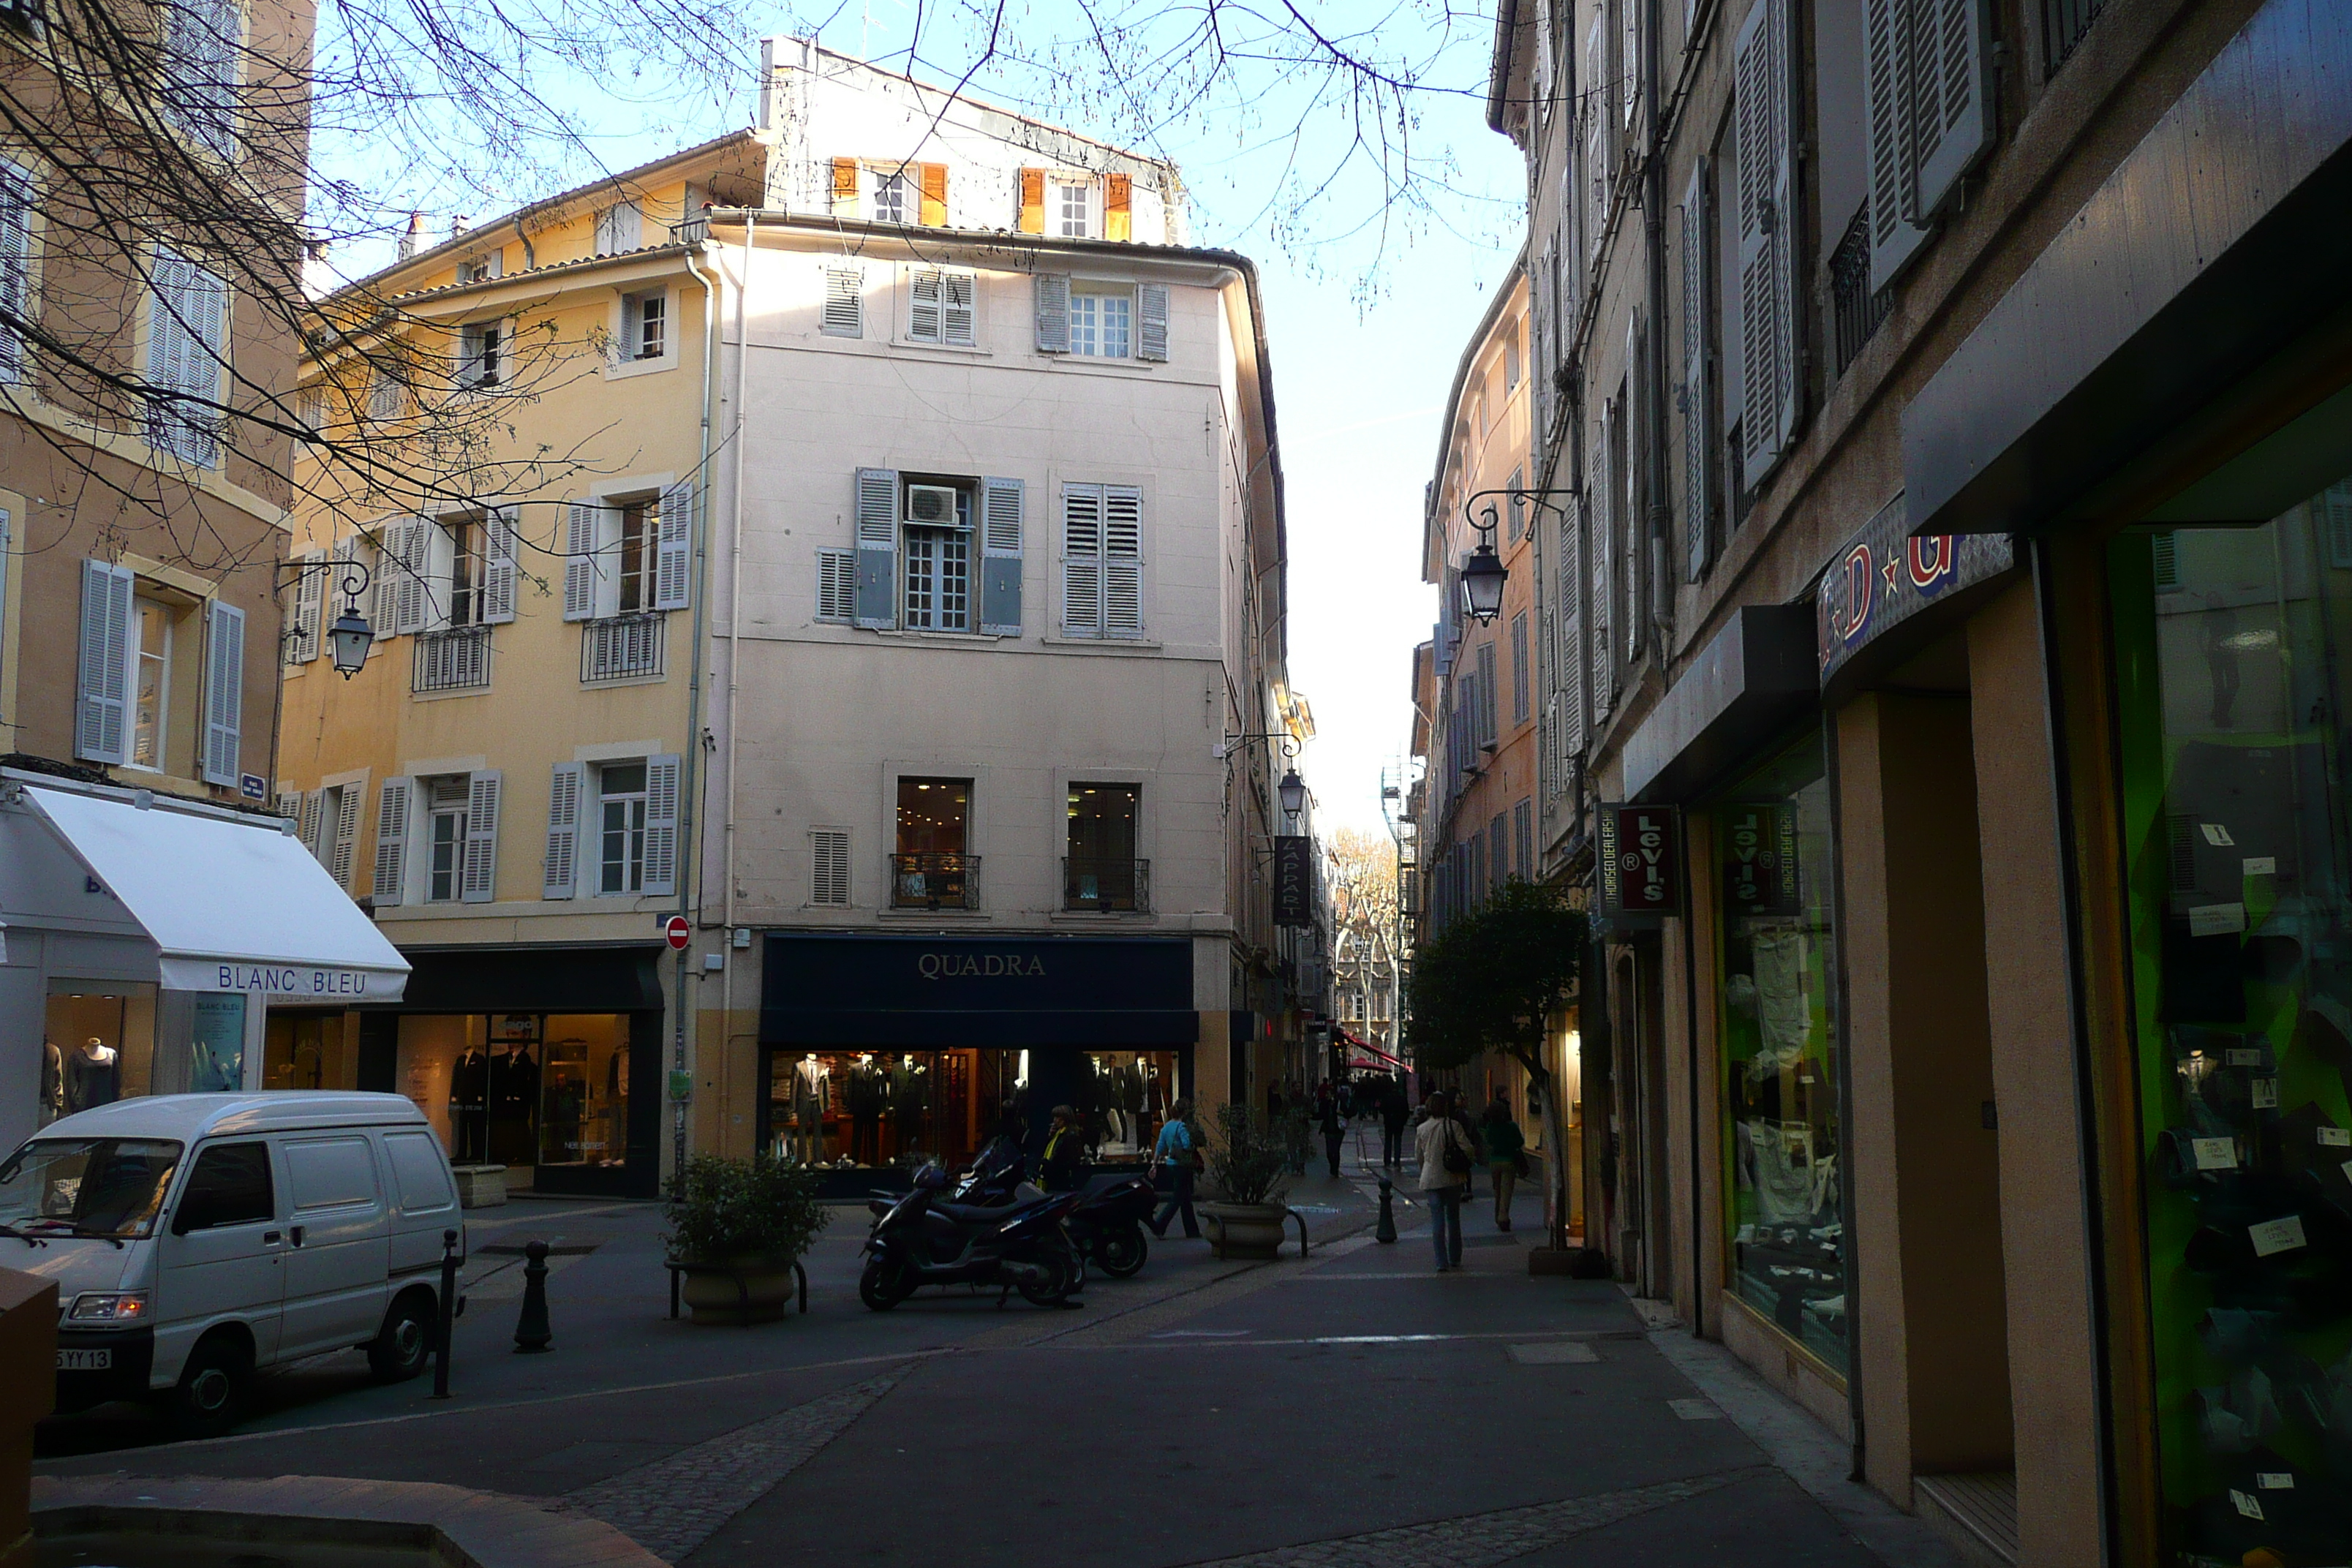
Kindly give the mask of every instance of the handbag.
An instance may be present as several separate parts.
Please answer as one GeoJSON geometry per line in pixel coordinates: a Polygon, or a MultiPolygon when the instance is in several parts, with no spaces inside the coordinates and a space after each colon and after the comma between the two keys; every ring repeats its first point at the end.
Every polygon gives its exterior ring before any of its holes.
{"type": "Polygon", "coordinates": [[[1530,1172],[1530,1164],[1524,1148],[1513,1152],[1512,1162],[1515,1173],[1520,1179],[1528,1177],[1530,1172]]]}
{"type": "Polygon", "coordinates": [[[1451,1174],[1467,1176],[1472,1173],[1473,1163],[1470,1151],[1463,1145],[1457,1127],[1449,1120],[1444,1125],[1443,1161],[1444,1170],[1451,1174]]]}

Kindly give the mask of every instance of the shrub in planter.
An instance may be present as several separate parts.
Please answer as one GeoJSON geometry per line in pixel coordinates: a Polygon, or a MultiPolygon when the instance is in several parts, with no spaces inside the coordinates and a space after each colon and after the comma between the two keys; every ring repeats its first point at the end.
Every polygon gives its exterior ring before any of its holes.
{"type": "MultiPolygon", "coordinates": [[[[817,1197],[817,1173],[798,1164],[761,1157],[745,1160],[707,1154],[691,1157],[682,1173],[668,1184],[670,1231],[663,1237],[674,1261],[724,1265],[743,1278],[754,1318],[780,1316],[794,1294],[793,1262],[805,1252],[832,1216],[817,1197]]],[[[700,1321],[741,1321],[745,1308],[744,1294],[730,1278],[714,1275],[688,1275],[680,1293],[700,1321]]]]}
{"type": "Polygon", "coordinates": [[[1272,1258],[1279,1249],[1286,1211],[1281,1200],[1289,1180],[1291,1163],[1285,1138],[1238,1103],[1218,1107],[1219,1135],[1208,1141],[1204,1154],[1208,1173],[1219,1196],[1200,1207],[1219,1257],[1272,1258]]]}

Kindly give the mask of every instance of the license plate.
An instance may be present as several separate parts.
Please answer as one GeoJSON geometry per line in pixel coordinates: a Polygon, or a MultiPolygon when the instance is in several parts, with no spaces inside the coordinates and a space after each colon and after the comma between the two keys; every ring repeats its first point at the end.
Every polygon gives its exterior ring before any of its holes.
{"type": "Polygon", "coordinates": [[[109,1349],[60,1349],[56,1352],[56,1369],[59,1371],[99,1371],[110,1370],[112,1365],[112,1351],[109,1349]]]}

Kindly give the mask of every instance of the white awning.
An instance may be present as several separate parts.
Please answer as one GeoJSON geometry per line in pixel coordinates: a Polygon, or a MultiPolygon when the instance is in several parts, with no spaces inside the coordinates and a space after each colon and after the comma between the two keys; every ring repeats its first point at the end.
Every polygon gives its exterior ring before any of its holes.
{"type": "Polygon", "coordinates": [[[324,1004],[395,1001],[403,994],[410,965],[298,839],[273,826],[53,789],[27,786],[23,795],[76,857],[158,945],[163,986],[179,990],[248,993],[324,1004]]]}

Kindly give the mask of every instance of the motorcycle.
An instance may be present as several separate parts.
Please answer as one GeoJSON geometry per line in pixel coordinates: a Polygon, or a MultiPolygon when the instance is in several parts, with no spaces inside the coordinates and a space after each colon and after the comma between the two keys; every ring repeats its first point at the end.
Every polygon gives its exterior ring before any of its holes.
{"type": "MultiPolygon", "coordinates": [[[[1081,1258],[1114,1278],[1130,1278],[1144,1266],[1150,1247],[1143,1227],[1160,1199],[1148,1176],[1100,1177],[1076,1195],[1079,1201],[1068,1216],[1067,1232],[1081,1258]]],[[[996,1207],[1019,1202],[1024,1193],[1043,1196],[1023,1184],[1025,1163],[1018,1152],[993,1157],[986,1152],[955,1188],[954,1202],[960,1205],[996,1207]]]]}
{"type": "Polygon", "coordinates": [[[946,1173],[931,1165],[918,1173],[912,1190],[887,1205],[877,1199],[868,1206],[878,1212],[863,1251],[869,1257],[859,1281],[860,1298],[871,1310],[888,1310],[925,1284],[999,1285],[1018,1290],[1025,1301],[1043,1306],[1061,1305],[1083,1285],[1085,1266],[1064,1226],[1078,1194],[1055,1194],[1004,1205],[971,1206],[944,1201],[938,1195],[947,1185],[946,1173]]]}

